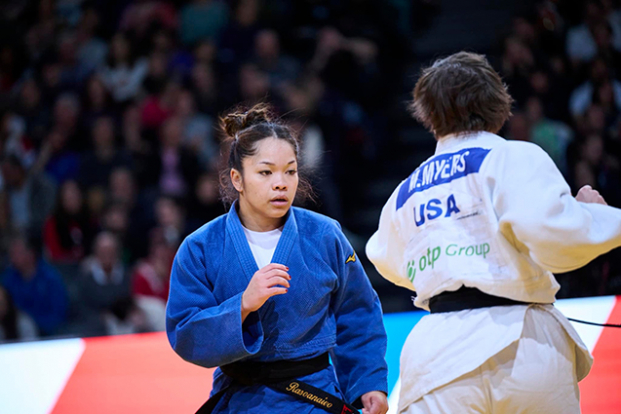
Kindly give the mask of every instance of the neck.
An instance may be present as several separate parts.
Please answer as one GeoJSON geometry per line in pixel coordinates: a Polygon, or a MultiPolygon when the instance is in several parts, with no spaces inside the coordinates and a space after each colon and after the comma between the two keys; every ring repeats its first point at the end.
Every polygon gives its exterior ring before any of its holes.
{"type": "Polygon", "coordinates": [[[285,217],[273,218],[264,216],[255,210],[240,197],[238,204],[237,212],[243,226],[249,230],[259,232],[265,232],[274,230],[284,225],[285,217]]]}

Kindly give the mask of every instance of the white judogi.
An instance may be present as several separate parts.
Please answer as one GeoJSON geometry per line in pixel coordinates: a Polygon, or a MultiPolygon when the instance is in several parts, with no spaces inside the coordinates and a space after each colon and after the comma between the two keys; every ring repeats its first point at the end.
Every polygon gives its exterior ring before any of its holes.
{"type": "MultiPolygon", "coordinates": [[[[525,302],[547,304],[553,303],[559,286],[550,272],[565,272],[581,267],[599,255],[621,245],[621,210],[607,206],[576,202],[569,187],[551,159],[542,149],[531,143],[508,141],[492,133],[480,132],[457,136],[448,136],[438,142],[435,155],[425,162],[395,190],[382,211],[378,230],[367,243],[366,253],[382,276],[396,284],[417,291],[415,305],[428,310],[428,299],[442,292],[457,290],[460,286],[475,287],[486,293],[525,302]]],[[[552,306],[516,305],[426,315],[414,328],[404,347],[401,359],[401,389],[399,412],[427,394],[477,369],[523,336],[525,319],[529,312],[545,313],[549,331],[565,331],[571,348],[575,348],[575,357],[569,362],[575,366],[575,378],[578,382],[588,374],[592,361],[589,352],[565,317],[552,306]]]]}

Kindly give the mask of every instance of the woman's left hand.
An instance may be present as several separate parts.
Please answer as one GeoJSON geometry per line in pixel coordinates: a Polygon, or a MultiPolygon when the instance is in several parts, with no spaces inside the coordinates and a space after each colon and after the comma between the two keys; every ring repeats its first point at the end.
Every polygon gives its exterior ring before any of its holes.
{"type": "Polygon", "coordinates": [[[380,391],[372,391],[362,395],[361,399],[363,406],[362,414],[386,414],[388,410],[388,403],[386,394],[380,391]]]}

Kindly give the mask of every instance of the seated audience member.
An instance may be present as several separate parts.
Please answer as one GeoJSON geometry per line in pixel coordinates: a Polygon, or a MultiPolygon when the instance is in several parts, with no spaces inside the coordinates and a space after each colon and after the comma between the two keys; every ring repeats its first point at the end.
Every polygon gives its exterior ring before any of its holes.
{"type": "Polygon", "coordinates": [[[97,329],[93,328],[93,333],[106,333],[105,324],[106,315],[111,313],[116,302],[130,296],[130,282],[120,258],[120,248],[118,239],[111,232],[101,232],[95,239],[93,247],[93,256],[86,259],[83,264],[81,286],[81,299],[86,312],[93,317],[93,325],[98,324],[97,329]]]}
{"type": "Polygon", "coordinates": [[[176,114],[183,123],[185,127],[184,128],[182,141],[183,145],[194,151],[197,155],[203,169],[215,168],[219,154],[219,144],[215,138],[215,127],[212,118],[197,111],[195,101],[191,92],[187,90],[183,90],[179,96],[176,114]]]}
{"type": "Polygon", "coordinates": [[[68,307],[68,295],[60,275],[42,259],[31,243],[25,238],[21,236],[11,238],[9,252],[10,266],[2,276],[2,284],[13,298],[15,305],[29,315],[35,322],[42,335],[53,335],[66,320],[68,307]]]}
{"type": "Polygon", "coordinates": [[[92,130],[92,137],[94,148],[92,152],[86,154],[83,159],[80,175],[81,182],[87,187],[91,187],[98,186],[104,188],[106,187],[112,170],[118,167],[122,167],[131,168],[132,164],[131,155],[126,150],[117,148],[115,141],[115,125],[113,119],[109,117],[102,117],[95,120],[92,130]]]}
{"type": "Polygon", "coordinates": [[[25,232],[30,236],[39,235],[46,219],[52,211],[54,206],[56,190],[54,183],[44,174],[27,171],[18,157],[10,155],[1,162],[1,171],[4,182],[4,190],[8,205],[8,213],[14,230],[25,232]]]}
{"type": "Polygon", "coordinates": [[[219,184],[217,174],[203,173],[198,179],[191,202],[188,207],[188,223],[189,229],[193,231],[197,229],[206,223],[226,212],[224,205],[219,198],[219,184]]]}
{"type": "Polygon", "coordinates": [[[7,341],[28,340],[36,339],[38,336],[36,325],[32,319],[26,314],[18,309],[15,305],[10,295],[5,288],[0,286],[0,343],[7,341]]]}
{"type": "Polygon", "coordinates": [[[105,315],[105,322],[107,334],[111,335],[115,335],[161,331],[165,330],[165,304],[158,298],[141,295],[133,297],[128,297],[121,299],[114,304],[111,312],[105,315]]]}
{"type": "Polygon", "coordinates": [[[89,249],[92,230],[89,215],[86,209],[81,190],[75,181],[69,180],[61,186],[54,214],[47,219],[43,231],[43,240],[46,254],[51,261],[57,263],[76,264],[83,259],[89,249]]]}
{"type": "Polygon", "coordinates": [[[138,93],[148,70],[148,63],[146,59],[136,57],[129,41],[122,33],[117,33],[112,39],[110,46],[110,51],[107,65],[102,69],[101,74],[102,79],[115,101],[119,103],[126,103],[135,97],[138,93]]]}
{"type": "Polygon", "coordinates": [[[153,154],[148,161],[149,165],[145,170],[149,184],[156,186],[161,194],[182,199],[189,196],[192,189],[200,172],[200,168],[197,156],[194,152],[182,144],[184,127],[182,120],[176,117],[167,120],[160,130],[160,150],[153,154]]]}
{"type": "Polygon", "coordinates": [[[178,202],[174,199],[169,197],[161,197],[156,201],[155,212],[157,226],[162,229],[166,243],[171,246],[178,247],[186,236],[189,234],[189,227],[185,216],[185,212],[178,202]]]}
{"type": "Polygon", "coordinates": [[[169,282],[171,267],[175,252],[175,249],[166,243],[162,229],[156,228],[151,231],[149,241],[149,256],[138,262],[132,276],[132,291],[134,296],[140,295],[161,299],[163,303],[167,302],[169,290],[169,282]]]}

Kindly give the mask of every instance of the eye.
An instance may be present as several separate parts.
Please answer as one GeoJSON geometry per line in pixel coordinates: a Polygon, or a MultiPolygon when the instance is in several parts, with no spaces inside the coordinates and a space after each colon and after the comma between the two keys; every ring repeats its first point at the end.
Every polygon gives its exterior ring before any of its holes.
{"type": "Polygon", "coordinates": [[[258,173],[264,176],[266,176],[271,175],[271,171],[267,170],[263,170],[265,171],[261,171],[258,173]]]}
{"type": "Polygon", "coordinates": [[[297,170],[293,169],[292,170],[288,170],[287,173],[291,175],[295,175],[297,172],[297,170]]]}

